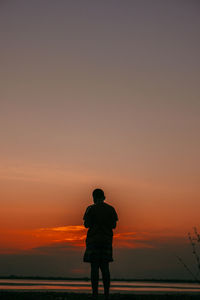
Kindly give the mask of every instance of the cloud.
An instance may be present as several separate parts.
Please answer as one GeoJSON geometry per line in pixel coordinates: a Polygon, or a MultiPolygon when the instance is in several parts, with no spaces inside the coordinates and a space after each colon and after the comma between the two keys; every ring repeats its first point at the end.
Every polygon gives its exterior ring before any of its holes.
{"type": "MultiPolygon", "coordinates": [[[[4,230],[1,235],[2,238],[1,241],[0,253],[17,253],[21,250],[22,251],[39,251],[39,249],[43,252],[52,249],[60,249],[59,251],[68,247],[76,249],[85,247],[85,242],[87,231],[82,225],[70,225],[68,226],[63,226],[45,227],[33,229],[20,229],[4,230]]],[[[182,244],[186,243],[186,239],[179,236],[171,235],[171,233],[163,232],[144,232],[124,230],[122,229],[114,234],[114,244],[113,242],[115,248],[141,249],[150,248],[161,248],[164,244],[165,248],[168,244],[173,244],[178,242],[182,244]]]]}
{"type": "Polygon", "coordinates": [[[41,228],[35,231],[35,234],[39,237],[48,236],[55,246],[59,244],[57,243],[72,245],[70,246],[82,247],[84,246],[86,237],[86,232],[87,232],[84,226],[80,225],[68,225],[70,226],[55,227],[45,228],[41,228]]]}
{"type": "MultiPolygon", "coordinates": [[[[85,247],[85,242],[87,231],[84,227],[85,226],[79,225],[74,226],[70,226],[54,227],[45,228],[41,228],[35,231],[36,235],[41,238],[44,237],[48,237],[52,243],[48,247],[56,247],[60,248],[64,247],[68,245],[75,247],[85,247]]],[[[119,232],[114,235],[114,246],[118,248],[155,248],[157,243],[152,243],[152,234],[145,232],[119,232]]],[[[156,237],[154,237],[154,238],[156,242],[156,237]]]]}
{"type": "Polygon", "coordinates": [[[121,232],[114,235],[114,245],[118,248],[150,248],[154,247],[151,243],[151,238],[148,234],[135,232],[121,232]]]}

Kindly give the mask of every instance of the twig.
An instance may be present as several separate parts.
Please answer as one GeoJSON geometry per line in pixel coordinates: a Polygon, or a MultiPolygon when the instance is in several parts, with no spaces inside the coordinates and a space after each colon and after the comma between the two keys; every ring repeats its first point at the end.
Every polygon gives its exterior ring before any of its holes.
{"type": "Polygon", "coordinates": [[[197,278],[189,268],[179,256],[176,256],[181,263],[182,263],[185,268],[190,274],[191,276],[192,274],[192,276],[195,280],[195,281],[199,282],[198,278],[197,278]]]}
{"type": "MultiPolygon", "coordinates": [[[[192,238],[190,233],[188,233],[188,237],[192,246],[193,252],[192,252],[196,260],[198,269],[200,270],[200,261],[199,256],[196,250],[196,245],[194,241],[196,241],[196,239],[192,238]]],[[[194,232],[195,230],[197,228],[194,228],[194,232]]],[[[198,234],[196,231],[197,235],[198,237],[198,234]]]]}
{"type": "Polygon", "coordinates": [[[197,240],[196,238],[197,242],[199,242],[200,244],[200,234],[198,234],[197,229],[198,228],[194,227],[194,232],[197,238],[197,240]]]}

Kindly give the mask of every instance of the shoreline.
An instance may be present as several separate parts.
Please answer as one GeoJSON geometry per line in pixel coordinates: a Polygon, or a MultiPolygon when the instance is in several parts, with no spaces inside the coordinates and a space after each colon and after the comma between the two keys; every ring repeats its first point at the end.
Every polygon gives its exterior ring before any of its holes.
{"type": "MultiPolygon", "coordinates": [[[[60,294],[77,295],[87,295],[91,294],[90,292],[82,290],[73,292],[71,290],[61,289],[43,289],[45,290],[37,289],[14,289],[16,288],[10,289],[1,289],[0,287],[0,295],[5,292],[5,293],[28,294],[55,294],[62,295],[60,294]]],[[[172,295],[191,295],[189,296],[198,295],[199,295],[200,298],[200,292],[196,291],[124,291],[120,292],[114,291],[111,288],[110,294],[113,295],[154,295],[158,295],[162,296],[167,294],[167,295],[171,296],[172,295]]],[[[99,293],[100,295],[103,294],[103,290],[100,290],[99,293]]]]}
{"type": "MultiPolygon", "coordinates": [[[[85,300],[90,298],[91,293],[75,293],[59,291],[40,291],[24,290],[26,291],[20,290],[0,290],[0,299],[5,300],[15,299],[28,300],[36,300],[42,299],[47,300],[85,300]]],[[[110,300],[123,300],[127,299],[144,300],[167,300],[165,299],[176,300],[199,299],[200,293],[176,293],[178,292],[168,293],[167,292],[160,294],[161,293],[137,292],[133,292],[129,294],[119,293],[110,293],[110,300]]],[[[104,299],[103,294],[99,294],[99,299],[104,299]]]]}
{"type": "MultiPolygon", "coordinates": [[[[14,279],[29,280],[46,280],[65,281],[90,281],[90,278],[88,277],[79,277],[75,278],[71,277],[51,277],[29,276],[24,276],[10,275],[8,276],[0,276],[0,280],[6,279],[10,279],[10,280],[14,279]]],[[[191,279],[186,280],[182,279],[152,279],[154,278],[146,279],[141,279],[127,278],[129,279],[121,278],[112,278],[111,281],[116,282],[114,281],[125,282],[123,281],[130,282],[152,282],[178,283],[200,283],[200,281],[190,280],[191,279]]],[[[102,281],[102,279],[99,280],[102,281]]]]}

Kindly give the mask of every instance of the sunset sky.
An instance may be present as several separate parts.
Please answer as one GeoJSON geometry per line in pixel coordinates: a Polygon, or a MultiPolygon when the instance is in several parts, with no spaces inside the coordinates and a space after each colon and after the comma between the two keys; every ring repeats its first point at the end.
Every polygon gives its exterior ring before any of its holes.
{"type": "Polygon", "coordinates": [[[176,255],[180,256],[193,268],[194,262],[187,235],[196,225],[200,232],[200,157],[200,12],[200,2],[196,0],[128,0],[124,1],[54,0],[0,1],[0,32],[1,36],[0,53],[0,126],[1,130],[0,173],[0,266],[0,276],[7,275],[70,276],[78,277],[89,276],[89,265],[82,262],[86,232],[82,220],[86,207],[92,203],[91,195],[94,188],[102,188],[105,192],[107,202],[114,206],[119,216],[119,220],[114,239],[114,262],[111,267],[112,277],[135,278],[191,278],[183,266],[178,263],[176,255]]]}

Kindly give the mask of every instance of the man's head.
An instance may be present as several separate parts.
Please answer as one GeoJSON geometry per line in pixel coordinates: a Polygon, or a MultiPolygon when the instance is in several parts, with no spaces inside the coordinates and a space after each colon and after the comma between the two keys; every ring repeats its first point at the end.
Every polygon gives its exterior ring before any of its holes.
{"type": "Polygon", "coordinates": [[[101,202],[103,202],[105,200],[105,196],[103,190],[101,189],[95,189],[92,194],[93,196],[94,203],[101,202]]]}

